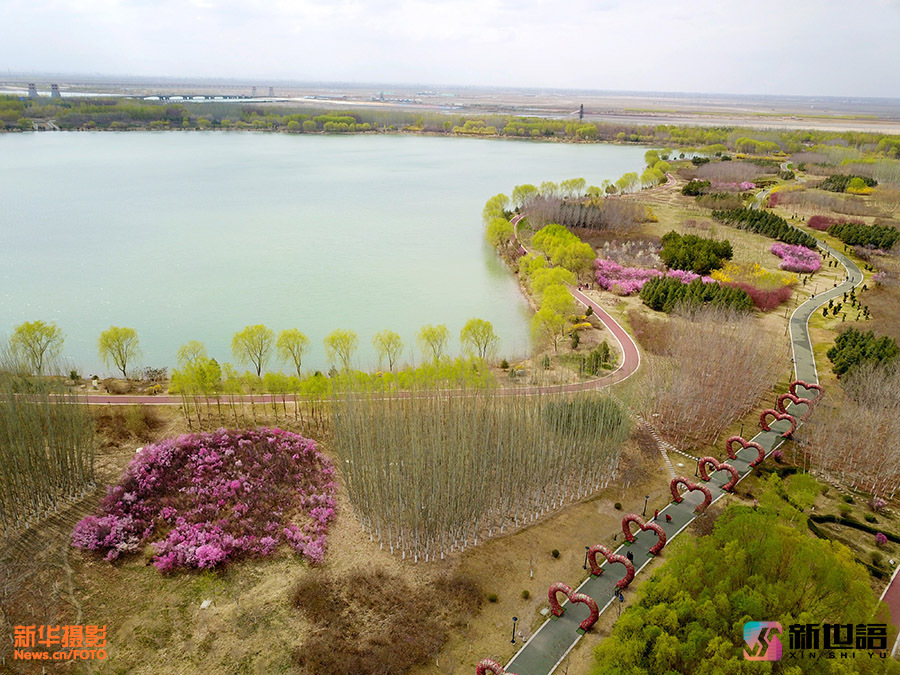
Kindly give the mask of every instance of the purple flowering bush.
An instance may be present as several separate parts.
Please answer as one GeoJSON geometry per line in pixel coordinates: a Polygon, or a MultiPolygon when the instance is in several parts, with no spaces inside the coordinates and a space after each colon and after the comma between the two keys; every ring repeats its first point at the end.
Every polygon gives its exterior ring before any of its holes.
{"type": "Polygon", "coordinates": [[[777,242],[771,245],[770,252],[782,259],[779,269],[799,273],[813,273],[818,271],[821,266],[821,257],[817,252],[800,245],[793,245],[777,242]]]}
{"type": "Polygon", "coordinates": [[[153,563],[161,573],[181,568],[211,568],[241,556],[266,556],[284,542],[314,563],[323,562],[328,524],[335,516],[334,466],[317,449],[316,442],[275,427],[185,435],[147,446],[129,464],[117,486],[110,486],[97,514],[80,520],[73,531],[73,547],[104,553],[108,561],[138,550],[149,540],[155,551],[153,563]]]}
{"type": "MultiPolygon", "coordinates": [[[[597,259],[595,263],[597,283],[604,289],[625,296],[639,292],[646,282],[653,278],[663,276],[665,274],[659,270],[639,267],[626,267],[612,260],[606,259],[597,259]]],[[[668,270],[665,276],[679,279],[683,283],[687,284],[696,279],[701,278],[705,284],[713,281],[711,277],[703,277],[693,272],[682,270],[668,270]]]]}

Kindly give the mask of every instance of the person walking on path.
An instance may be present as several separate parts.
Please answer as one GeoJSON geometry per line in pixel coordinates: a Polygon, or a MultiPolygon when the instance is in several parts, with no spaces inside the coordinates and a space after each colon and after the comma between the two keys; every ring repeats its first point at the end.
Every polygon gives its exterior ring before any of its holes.
{"type": "Polygon", "coordinates": [[[653,521],[655,521],[658,519],[659,511],[657,508],[654,512],[653,521]]]}
{"type": "Polygon", "coordinates": [[[670,514],[666,514],[666,522],[669,523],[672,521],[672,518],[670,514]]]}
{"type": "Polygon", "coordinates": [[[627,551],[626,553],[626,557],[627,557],[629,561],[633,562],[634,558],[634,556],[632,552],[631,551],[627,551]]]}

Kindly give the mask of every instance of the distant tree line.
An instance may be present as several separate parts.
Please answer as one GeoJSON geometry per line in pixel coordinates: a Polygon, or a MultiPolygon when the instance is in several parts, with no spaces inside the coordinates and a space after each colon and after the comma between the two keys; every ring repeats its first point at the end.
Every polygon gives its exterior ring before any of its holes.
{"type": "MultiPolygon", "coordinates": [[[[697,161],[729,152],[763,154],[796,153],[813,146],[834,143],[851,148],[871,148],[887,157],[900,157],[900,137],[869,132],[809,130],[751,130],[728,127],[706,127],[574,121],[511,115],[465,115],[392,109],[363,108],[346,111],[304,109],[304,113],[283,105],[210,101],[201,103],[102,98],[27,99],[14,96],[0,96],[0,130],[31,130],[33,121],[51,119],[62,129],[189,128],[193,129],[230,128],[298,132],[327,132],[404,131],[445,134],[567,140],[584,142],[605,141],[681,148],[696,155],[697,161]]],[[[648,162],[648,170],[657,169],[637,179],[659,180],[665,168],[648,162]]]]}

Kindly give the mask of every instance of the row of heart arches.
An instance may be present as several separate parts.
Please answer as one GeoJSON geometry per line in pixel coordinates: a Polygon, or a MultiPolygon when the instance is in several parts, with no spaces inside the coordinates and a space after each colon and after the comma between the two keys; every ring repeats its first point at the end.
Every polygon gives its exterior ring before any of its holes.
{"type": "MultiPolygon", "coordinates": [[[[790,421],[790,429],[781,435],[787,439],[797,428],[797,418],[786,412],[787,402],[807,406],[807,412],[799,418],[805,422],[824,393],[823,386],[796,380],[789,384],[789,392],[778,396],[775,409],[767,409],[760,415],[760,425],[766,431],[771,431],[767,418],[790,421]],[[814,399],[800,397],[797,393],[797,386],[818,393],[814,399]]],[[[561,581],[549,586],[548,597],[552,615],[559,618],[566,609],[559,603],[558,594],[563,594],[571,604],[585,604],[590,610],[590,614],[579,626],[579,631],[588,631],[599,618],[599,608],[595,600],[586,594],[578,593],[561,581]]],[[[592,576],[599,576],[604,572],[596,556],[602,555],[608,564],[622,564],[626,570],[625,576],[615,584],[619,590],[625,589],[634,578],[636,572],[633,563],[627,557],[614,553],[604,546],[599,544],[588,548],[587,557],[592,576]]],[[[628,514],[622,520],[622,527],[625,540],[631,544],[636,540],[631,527],[635,523],[641,531],[650,530],[657,534],[658,542],[648,550],[652,555],[658,555],[666,545],[667,535],[661,526],[654,522],[648,522],[636,514],[628,514]]],[[[712,504],[712,493],[706,486],[688,481],[685,477],[679,476],[671,479],[670,488],[673,503],[681,503],[684,499],[678,487],[683,487],[685,492],[698,491],[705,497],[695,509],[695,513],[701,513],[712,504]]],[[[698,465],[700,477],[704,482],[712,479],[708,468],[718,471],[727,471],[731,477],[721,488],[728,492],[732,492],[740,477],[736,467],[708,456],[700,458],[698,465]]],[[[765,458],[765,449],[759,444],[736,435],[728,438],[725,443],[726,452],[731,460],[737,457],[735,446],[739,445],[741,449],[752,448],[758,452],[757,457],[749,463],[750,468],[759,466],[765,458]]],[[[516,675],[506,671],[498,662],[485,658],[477,666],[475,675],[516,675]]]]}

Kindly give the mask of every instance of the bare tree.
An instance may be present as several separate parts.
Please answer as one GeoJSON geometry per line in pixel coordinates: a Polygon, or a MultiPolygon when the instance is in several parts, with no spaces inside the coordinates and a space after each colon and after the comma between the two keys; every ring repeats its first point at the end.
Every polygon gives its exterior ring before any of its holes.
{"type": "Polygon", "coordinates": [[[885,366],[864,366],[841,381],[846,395],[837,402],[834,395],[827,395],[814,411],[807,423],[795,434],[811,470],[827,476],[847,486],[892,499],[900,486],[900,445],[895,441],[900,435],[900,365],[895,363],[885,366]]]}
{"type": "Polygon", "coordinates": [[[655,335],[657,354],[648,355],[648,366],[638,387],[643,395],[642,414],[653,417],[661,434],[671,443],[686,448],[699,447],[713,441],[732,421],[753,409],[765,394],[771,390],[787,362],[787,344],[773,344],[769,336],[751,326],[752,319],[744,314],[732,314],[724,310],[705,308],[691,314],[672,317],[670,325],[655,335]]]}

